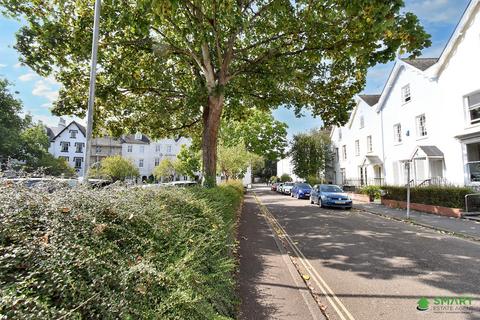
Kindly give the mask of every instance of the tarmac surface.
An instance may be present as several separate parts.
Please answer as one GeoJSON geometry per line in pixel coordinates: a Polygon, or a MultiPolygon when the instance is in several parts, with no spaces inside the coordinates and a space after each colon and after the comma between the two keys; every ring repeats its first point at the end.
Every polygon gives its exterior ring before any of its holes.
{"type": "Polygon", "coordinates": [[[325,319],[320,307],[326,307],[326,318],[348,320],[359,319],[480,319],[480,243],[456,237],[418,226],[374,215],[357,210],[322,209],[306,200],[299,200],[273,192],[266,188],[257,188],[248,192],[239,228],[240,257],[239,292],[241,298],[240,319],[325,319]],[[428,311],[416,310],[420,299],[428,303],[428,311]]]}

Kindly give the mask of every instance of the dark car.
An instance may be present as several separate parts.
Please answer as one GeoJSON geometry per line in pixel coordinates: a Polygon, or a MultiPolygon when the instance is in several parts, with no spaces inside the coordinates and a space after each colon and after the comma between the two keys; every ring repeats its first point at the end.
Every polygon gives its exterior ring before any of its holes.
{"type": "Polygon", "coordinates": [[[292,197],[296,197],[298,199],[309,198],[310,196],[311,191],[312,187],[308,184],[306,183],[295,183],[295,184],[291,190],[291,195],[292,197]]]}
{"type": "Polygon", "coordinates": [[[347,209],[352,209],[352,201],[348,194],[343,191],[339,186],[335,185],[325,185],[315,185],[312,189],[310,197],[310,203],[312,204],[316,203],[322,207],[339,207],[347,209]]]}

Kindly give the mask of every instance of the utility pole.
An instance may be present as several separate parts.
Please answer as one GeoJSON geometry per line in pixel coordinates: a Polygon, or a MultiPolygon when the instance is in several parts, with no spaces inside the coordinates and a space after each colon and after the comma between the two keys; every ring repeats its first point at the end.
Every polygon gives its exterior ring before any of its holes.
{"type": "Polygon", "coordinates": [[[407,189],[407,219],[409,219],[410,215],[410,182],[411,168],[411,163],[409,160],[407,163],[406,161],[407,169],[407,182],[408,180],[407,189]]]}
{"type": "Polygon", "coordinates": [[[86,137],[85,155],[84,168],[84,174],[83,181],[88,183],[88,173],[90,166],[90,161],[91,145],[93,126],[94,105],[95,93],[96,72],[97,60],[98,44],[99,30],[100,16],[101,4],[101,0],[95,0],[94,19],[91,60],[90,73],[89,95],[88,100],[87,120],[86,137]]]}

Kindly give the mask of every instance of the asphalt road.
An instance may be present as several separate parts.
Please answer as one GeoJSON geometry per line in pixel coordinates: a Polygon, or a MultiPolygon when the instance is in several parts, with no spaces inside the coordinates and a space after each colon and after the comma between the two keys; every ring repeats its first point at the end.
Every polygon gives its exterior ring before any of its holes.
{"type": "Polygon", "coordinates": [[[386,219],[356,210],[322,209],[306,200],[299,200],[273,192],[266,188],[258,188],[254,191],[260,201],[274,217],[294,248],[290,251],[311,276],[311,283],[319,293],[320,301],[327,306],[327,313],[330,319],[352,320],[357,319],[402,319],[480,319],[480,243],[445,235],[432,230],[386,219]],[[473,299],[464,301],[464,305],[449,304],[445,305],[436,304],[434,299],[441,297],[467,297],[473,299]],[[430,308],[426,311],[417,311],[417,301],[422,298],[427,298],[430,308]]]}

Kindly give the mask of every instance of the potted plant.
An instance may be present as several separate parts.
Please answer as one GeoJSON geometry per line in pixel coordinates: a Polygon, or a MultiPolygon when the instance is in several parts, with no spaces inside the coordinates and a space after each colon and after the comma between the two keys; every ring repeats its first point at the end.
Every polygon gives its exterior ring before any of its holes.
{"type": "Polygon", "coordinates": [[[369,201],[372,202],[377,198],[380,198],[381,194],[381,190],[379,186],[376,186],[372,185],[370,186],[365,186],[361,188],[360,192],[369,196],[369,201]]]}

